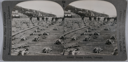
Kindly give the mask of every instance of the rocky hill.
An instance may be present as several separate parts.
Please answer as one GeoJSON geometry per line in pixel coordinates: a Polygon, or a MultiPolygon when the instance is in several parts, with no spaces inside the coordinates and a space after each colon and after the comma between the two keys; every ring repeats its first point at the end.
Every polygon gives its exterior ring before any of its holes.
{"type": "Polygon", "coordinates": [[[13,10],[13,11],[18,10],[19,12],[24,14],[28,16],[33,16],[34,17],[39,16],[52,17],[56,17],[56,15],[47,13],[41,11],[30,9],[24,8],[19,6],[15,6],[13,10]]]}
{"type": "Polygon", "coordinates": [[[75,13],[81,16],[88,16],[86,17],[90,16],[103,17],[108,17],[108,15],[101,13],[100,13],[90,10],[78,8],[70,5],[68,5],[65,9],[66,11],[70,10],[70,11],[75,13]]]}

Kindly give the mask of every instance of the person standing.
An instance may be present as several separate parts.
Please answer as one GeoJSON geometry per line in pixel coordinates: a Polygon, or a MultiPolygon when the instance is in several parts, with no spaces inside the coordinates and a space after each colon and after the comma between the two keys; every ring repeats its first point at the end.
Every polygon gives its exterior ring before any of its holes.
{"type": "Polygon", "coordinates": [[[65,17],[64,18],[63,16],[61,25],[65,24],[64,23],[65,17]]]}
{"type": "Polygon", "coordinates": [[[39,22],[39,17],[37,15],[37,19],[39,22]]]}
{"type": "Polygon", "coordinates": [[[52,16],[51,23],[53,25],[54,18],[52,16]]]}
{"type": "Polygon", "coordinates": [[[42,17],[43,22],[44,21],[44,17],[42,17]]]}
{"type": "Polygon", "coordinates": [[[30,20],[32,20],[32,16],[30,16],[30,20]]]}
{"type": "Polygon", "coordinates": [[[46,17],[46,24],[48,21],[48,17],[46,17]]]}
{"type": "Polygon", "coordinates": [[[89,19],[91,22],[92,19],[90,15],[89,19]]]}
{"type": "Polygon", "coordinates": [[[32,20],[32,16],[30,16],[30,20],[33,25],[34,27],[35,25],[32,20]]]}
{"type": "Polygon", "coordinates": [[[56,16],[55,20],[55,24],[58,20],[58,19],[56,16]]]}

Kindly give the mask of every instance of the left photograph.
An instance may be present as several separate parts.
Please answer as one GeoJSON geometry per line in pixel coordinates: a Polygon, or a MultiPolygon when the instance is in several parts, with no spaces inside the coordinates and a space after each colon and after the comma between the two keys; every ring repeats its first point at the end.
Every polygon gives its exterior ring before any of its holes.
{"type": "Polygon", "coordinates": [[[58,55],[62,54],[63,48],[65,48],[61,45],[56,45],[54,40],[56,40],[61,34],[59,33],[63,33],[62,31],[63,27],[62,26],[58,27],[60,28],[59,31],[57,26],[58,26],[62,24],[64,13],[63,9],[58,3],[50,1],[26,1],[17,4],[12,11],[12,38],[11,51],[11,55],[16,56],[33,55],[58,55]]]}

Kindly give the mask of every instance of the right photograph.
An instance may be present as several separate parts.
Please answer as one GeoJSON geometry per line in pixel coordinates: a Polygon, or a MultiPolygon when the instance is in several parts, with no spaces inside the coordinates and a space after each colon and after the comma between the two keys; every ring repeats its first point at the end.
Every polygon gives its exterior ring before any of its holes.
{"type": "Polygon", "coordinates": [[[116,33],[117,35],[117,14],[116,9],[113,4],[110,3],[110,2],[99,0],[94,0],[96,1],[90,0],[92,1],[86,0],[82,0],[78,1],[75,1],[71,3],[65,8],[64,15],[65,20],[64,23],[65,27],[69,25],[72,27],[71,31],[67,30],[69,31],[66,35],[65,33],[65,37],[72,37],[71,41],[67,40],[63,40],[67,43],[63,46],[65,47],[64,54],[65,55],[69,54],[70,55],[118,55],[117,40],[116,33]],[[69,21],[70,23],[70,24],[68,23],[69,21]],[[67,54],[65,53],[68,52],[67,54]],[[70,42],[67,42],[68,41],[70,42]]]}

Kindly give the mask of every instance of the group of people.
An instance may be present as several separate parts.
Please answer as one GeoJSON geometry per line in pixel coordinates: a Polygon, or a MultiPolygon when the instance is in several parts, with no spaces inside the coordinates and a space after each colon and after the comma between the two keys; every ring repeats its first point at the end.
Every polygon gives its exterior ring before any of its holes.
{"type": "MultiPolygon", "coordinates": [[[[104,19],[102,20],[107,22],[111,20],[112,19],[113,19],[115,23],[117,21],[117,17],[103,17],[104,19]]],[[[90,21],[91,21],[95,20],[96,22],[96,20],[99,21],[100,21],[102,17],[90,17],[92,16],[88,17],[90,21]]],[[[81,16],[81,19],[84,20],[86,18],[83,16],[81,16]]]]}
{"type": "MultiPolygon", "coordinates": [[[[32,20],[32,18],[37,18],[38,21],[40,21],[40,17],[32,17],[31,15],[30,20],[32,20]]],[[[42,17],[42,20],[46,20],[47,22],[48,18],[49,17],[42,17]]]]}
{"type": "Polygon", "coordinates": [[[96,26],[100,25],[104,25],[108,23],[109,22],[113,23],[111,25],[111,26],[117,23],[117,17],[83,17],[82,15],[81,19],[82,19],[85,26],[87,25],[85,24],[89,24],[89,27],[91,25],[95,26],[96,24],[96,26]],[[86,18],[88,19],[85,19],[86,18]]]}
{"type": "MultiPolygon", "coordinates": [[[[64,19],[66,18],[62,17],[64,18],[52,17],[34,17],[31,16],[29,17],[31,21],[33,20],[31,19],[36,18],[38,22],[39,21],[41,20],[46,22],[47,24],[49,20],[51,22],[51,26],[52,25],[58,21],[60,19],[62,19],[62,23],[64,23],[64,19]]],[[[33,24],[34,24],[34,23],[33,22],[33,24]]]]}
{"type": "MultiPolygon", "coordinates": [[[[101,18],[102,17],[91,16],[89,17],[88,17],[91,22],[94,18],[94,20],[98,20],[98,22],[101,18]]],[[[115,22],[117,19],[117,17],[104,17],[104,20],[108,20],[109,22],[110,19],[114,19],[115,22]]],[[[85,16],[81,16],[81,19],[84,20],[85,16]]]]}

